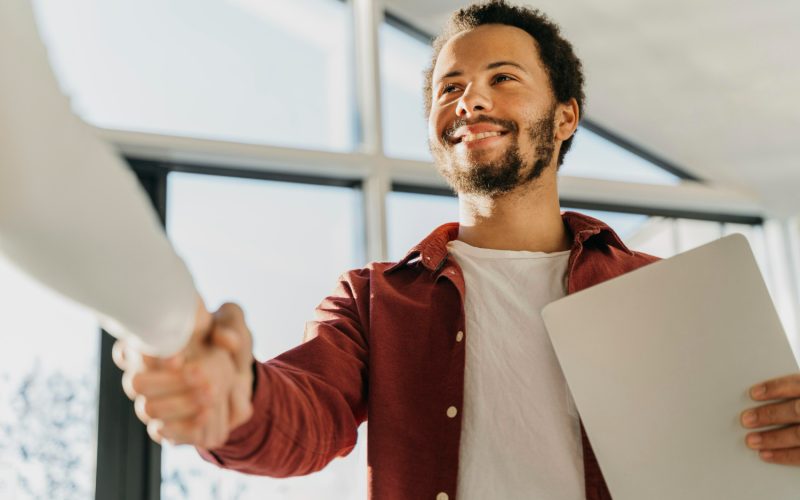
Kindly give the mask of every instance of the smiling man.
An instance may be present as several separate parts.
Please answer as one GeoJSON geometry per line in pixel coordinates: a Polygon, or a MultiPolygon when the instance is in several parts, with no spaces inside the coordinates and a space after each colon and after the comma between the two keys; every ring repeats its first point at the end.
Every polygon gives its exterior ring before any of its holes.
{"type": "MultiPolygon", "coordinates": [[[[397,263],[377,263],[343,274],[336,290],[319,305],[303,344],[265,363],[252,361],[250,335],[239,307],[226,304],[217,317],[217,327],[242,340],[238,368],[242,376],[241,390],[252,394],[254,418],[233,431],[226,445],[200,454],[220,466],[249,473],[283,476],[307,474],[350,452],[355,444],[357,427],[368,418],[369,495],[382,499],[485,499],[489,498],[606,499],[610,497],[540,317],[541,308],[554,300],[653,262],[657,258],[629,250],[609,226],[587,216],[560,212],[556,175],[579,124],[584,98],[581,64],[556,26],[538,11],[494,1],[457,11],[437,40],[425,90],[430,144],[437,167],[459,195],[459,222],[438,227],[397,263]]],[[[175,442],[195,443],[202,420],[193,420],[196,403],[187,404],[179,376],[153,370],[136,374],[134,384],[148,405],[145,419],[159,420],[162,436],[175,442]]],[[[752,419],[754,426],[768,416],[762,413],[752,419]]]]}

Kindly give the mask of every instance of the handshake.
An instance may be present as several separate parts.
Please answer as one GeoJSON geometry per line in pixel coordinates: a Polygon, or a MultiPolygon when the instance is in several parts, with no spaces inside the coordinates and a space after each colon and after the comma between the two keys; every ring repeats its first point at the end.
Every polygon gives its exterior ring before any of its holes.
{"type": "Polygon", "coordinates": [[[252,336],[244,320],[243,310],[235,304],[224,304],[211,315],[199,301],[194,330],[188,344],[180,352],[169,358],[157,358],[133,352],[123,341],[116,342],[113,352],[114,361],[124,372],[122,382],[125,392],[132,401],[138,418],[146,425],[149,436],[157,443],[166,440],[173,444],[188,444],[207,449],[218,447],[225,443],[231,431],[249,420],[253,412],[251,403],[254,378],[253,371],[252,336]]]}

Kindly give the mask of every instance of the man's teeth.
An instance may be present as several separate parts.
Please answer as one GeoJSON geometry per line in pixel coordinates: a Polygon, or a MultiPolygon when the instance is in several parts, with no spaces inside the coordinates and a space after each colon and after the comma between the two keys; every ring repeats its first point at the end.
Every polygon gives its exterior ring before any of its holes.
{"type": "Polygon", "coordinates": [[[477,140],[483,139],[489,137],[499,136],[502,135],[502,132],[492,131],[494,132],[486,132],[475,134],[467,134],[461,137],[461,142],[471,142],[477,140]]]}

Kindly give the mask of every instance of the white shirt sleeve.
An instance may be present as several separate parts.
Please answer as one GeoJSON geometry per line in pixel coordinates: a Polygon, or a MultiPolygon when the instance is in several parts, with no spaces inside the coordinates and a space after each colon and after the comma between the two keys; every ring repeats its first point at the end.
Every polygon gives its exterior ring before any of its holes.
{"type": "Polygon", "coordinates": [[[109,146],[95,137],[91,129],[72,113],[67,98],[61,93],[39,36],[29,0],[0,0],[0,252],[28,274],[56,291],[93,310],[106,330],[118,338],[125,338],[141,351],[152,355],[167,356],[180,350],[188,340],[194,325],[197,297],[192,279],[185,265],[172,248],[134,175],[109,146]]]}

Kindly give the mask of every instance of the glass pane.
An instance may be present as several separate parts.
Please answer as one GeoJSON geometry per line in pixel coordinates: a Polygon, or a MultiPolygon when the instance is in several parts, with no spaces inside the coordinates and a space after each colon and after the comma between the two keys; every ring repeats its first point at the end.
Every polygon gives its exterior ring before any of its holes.
{"type": "Polygon", "coordinates": [[[659,217],[649,217],[639,228],[635,233],[627,235],[623,240],[631,249],[664,258],[667,258],[679,253],[675,231],[674,219],[659,217]]]}
{"type": "Polygon", "coordinates": [[[410,249],[440,225],[447,222],[458,222],[458,198],[448,196],[395,192],[390,192],[387,198],[387,230],[388,234],[389,260],[394,261],[402,259],[410,249]]]}
{"type": "Polygon", "coordinates": [[[616,145],[585,128],[580,128],[577,133],[572,146],[565,159],[560,171],[562,175],[639,183],[676,185],[682,182],[680,178],[628,151],[616,145]]]}
{"type": "MultiPolygon", "coordinates": [[[[363,253],[360,246],[360,193],[353,189],[175,173],[169,176],[168,231],[180,254],[184,256],[195,278],[199,290],[211,308],[229,299],[240,303],[247,313],[247,320],[254,335],[256,358],[266,360],[302,343],[304,322],[311,319],[314,307],[333,289],[340,274],[361,264],[363,253]]],[[[281,479],[247,476],[219,469],[202,461],[191,447],[164,447],[162,461],[162,495],[163,499],[296,499],[321,498],[366,499],[366,431],[362,425],[358,447],[344,459],[337,459],[322,471],[306,477],[281,479]]]]}
{"type": "Polygon", "coordinates": [[[637,232],[624,239],[632,249],[666,258],[670,257],[716,240],[723,236],[723,226],[720,222],[688,219],[679,219],[656,217],[648,217],[646,223],[642,225],[637,232]]]}
{"type": "Polygon", "coordinates": [[[94,498],[95,482],[100,330],[93,316],[30,279],[0,256],[0,298],[5,334],[4,346],[0,351],[0,498],[17,500],[38,499],[89,500],[94,498]]]}
{"type": "Polygon", "coordinates": [[[234,141],[331,150],[352,150],[354,143],[351,13],[347,4],[336,0],[198,0],[114,2],[103,0],[35,0],[40,21],[61,85],[72,98],[74,109],[89,122],[104,127],[234,141]]]}
{"type": "Polygon", "coordinates": [[[380,64],[384,149],[387,156],[399,158],[432,161],[427,145],[427,118],[424,114],[423,87],[424,83],[423,72],[429,63],[431,52],[430,45],[419,40],[384,22],[380,28],[379,36],[380,46],[380,64]]]}
{"type": "Polygon", "coordinates": [[[677,234],[679,251],[683,252],[711,242],[720,238],[723,236],[723,229],[722,224],[718,222],[684,219],[676,219],[677,229],[677,234]]]}

